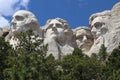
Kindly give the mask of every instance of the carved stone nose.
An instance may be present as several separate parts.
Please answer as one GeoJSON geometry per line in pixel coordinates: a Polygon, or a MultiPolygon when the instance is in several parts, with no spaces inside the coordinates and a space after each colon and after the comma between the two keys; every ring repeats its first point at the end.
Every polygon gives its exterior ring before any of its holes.
{"type": "Polygon", "coordinates": [[[91,31],[94,36],[96,33],[96,28],[94,26],[91,31]]]}
{"type": "Polygon", "coordinates": [[[58,30],[56,29],[56,25],[53,25],[52,28],[53,32],[54,31],[58,30]]]}
{"type": "Polygon", "coordinates": [[[14,16],[13,19],[12,18],[11,23],[16,23],[16,20],[14,16]]]}
{"type": "Polygon", "coordinates": [[[83,41],[86,42],[87,41],[87,37],[85,36],[83,36],[83,41]]]}
{"type": "Polygon", "coordinates": [[[16,29],[16,22],[12,21],[11,24],[13,29],[16,29]]]}
{"type": "Polygon", "coordinates": [[[16,25],[16,22],[14,22],[10,23],[14,26],[16,25]]]}
{"type": "Polygon", "coordinates": [[[53,31],[57,31],[56,27],[53,27],[52,29],[53,31]]]}

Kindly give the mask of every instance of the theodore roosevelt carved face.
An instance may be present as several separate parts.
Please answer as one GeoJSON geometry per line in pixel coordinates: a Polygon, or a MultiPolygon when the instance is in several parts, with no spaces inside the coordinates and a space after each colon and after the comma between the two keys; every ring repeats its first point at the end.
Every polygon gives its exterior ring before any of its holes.
{"type": "Polygon", "coordinates": [[[75,32],[74,30],[75,33],[77,46],[81,49],[86,52],[89,51],[93,43],[93,37],[90,29],[86,27],[79,27],[77,28],[76,28],[75,32]]]}

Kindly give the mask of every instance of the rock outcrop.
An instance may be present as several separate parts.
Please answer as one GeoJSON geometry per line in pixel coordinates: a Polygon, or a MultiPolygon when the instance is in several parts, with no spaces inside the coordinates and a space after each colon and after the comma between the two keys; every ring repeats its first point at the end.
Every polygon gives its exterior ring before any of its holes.
{"type": "Polygon", "coordinates": [[[119,16],[120,12],[120,3],[119,1],[116,5],[115,3],[115,6],[113,6],[112,10],[105,11],[98,13],[93,14],[90,18],[90,22],[91,32],[93,33],[94,37],[94,43],[92,47],[91,48],[90,52],[89,52],[90,54],[94,53],[98,53],[101,45],[102,44],[106,45],[104,46],[107,47],[107,53],[111,53],[113,49],[117,47],[119,45],[120,39],[120,14],[119,16]]]}
{"type": "Polygon", "coordinates": [[[42,38],[42,30],[39,25],[39,21],[38,23],[37,19],[33,13],[25,10],[21,10],[19,11],[18,11],[13,15],[11,23],[11,28],[10,35],[8,35],[12,37],[11,38],[9,41],[11,45],[13,45],[14,48],[17,44],[18,43],[20,42],[15,38],[15,36],[14,35],[19,32],[29,30],[27,29],[32,29],[35,34],[36,35],[40,35],[38,36],[42,38]]]}
{"type": "Polygon", "coordinates": [[[47,21],[46,25],[44,27],[44,43],[47,44],[48,44],[48,49],[47,53],[48,55],[52,53],[53,55],[56,59],[61,58],[66,55],[71,54],[76,46],[75,37],[74,38],[73,32],[70,28],[69,24],[67,23],[68,22],[60,18],[54,18],[56,19],[51,19],[47,21]]]}
{"type": "Polygon", "coordinates": [[[78,27],[72,31],[74,31],[74,34],[76,38],[77,47],[81,49],[85,54],[88,54],[89,51],[92,45],[93,45],[94,39],[92,34],[90,28],[89,28],[85,26],[80,26],[82,27],[78,27]]]}
{"type": "Polygon", "coordinates": [[[34,14],[28,11],[22,10],[19,11],[14,14],[11,22],[12,25],[10,30],[4,31],[6,29],[0,29],[0,36],[6,35],[4,36],[8,42],[9,41],[14,47],[19,41],[13,36],[18,32],[25,31],[29,29],[32,29],[35,34],[38,35],[39,35],[40,38],[44,39],[44,44],[48,44],[48,48],[47,55],[52,54],[55,58],[56,59],[62,58],[64,56],[72,53],[74,49],[75,48],[77,47],[83,50],[83,52],[89,56],[91,56],[92,53],[98,53],[101,46],[103,43],[107,49],[107,53],[111,53],[111,51],[119,45],[120,39],[120,2],[118,2],[111,10],[107,10],[102,12],[96,13],[90,16],[89,20],[90,28],[84,27],[79,27],[75,29],[72,30],[69,25],[67,21],[60,18],[51,19],[47,21],[45,25],[41,28],[34,14]],[[9,34],[7,36],[5,32],[9,32],[9,34]]]}
{"type": "Polygon", "coordinates": [[[110,30],[109,28],[111,27],[109,23],[110,18],[111,16],[111,12],[109,11],[104,11],[100,13],[97,13],[93,14],[90,18],[90,23],[91,31],[94,37],[94,42],[89,52],[89,56],[90,55],[93,53],[98,53],[101,46],[103,43],[106,47],[108,43],[106,40],[107,39],[106,35],[109,34],[110,30]]]}

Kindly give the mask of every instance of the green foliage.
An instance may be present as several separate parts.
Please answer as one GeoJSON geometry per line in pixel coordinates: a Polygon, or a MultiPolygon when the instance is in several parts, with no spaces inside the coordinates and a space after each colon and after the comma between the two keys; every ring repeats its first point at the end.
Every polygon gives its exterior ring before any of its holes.
{"type": "Polygon", "coordinates": [[[107,57],[106,46],[105,48],[104,44],[102,44],[98,54],[99,60],[105,62],[107,57]]]}
{"type": "Polygon", "coordinates": [[[97,80],[99,78],[101,71],[102,66],[100,62],[90,58],[85,55],[78,49],[78,48],[74,50],[73,53],[73,54],[65,56],[61,61],[61,65],[62,67],[63,73],[61,77],[61,80],[90,80],[94,79],[97,80]]]}
{"type": "Polygon", "coordinates": [[[11,48],[11,47],[8,42],[5,42],[5,39],[2,37],[0,37],[0,79],[3,80],[4,77],[3,72],[6,67],[7,69],[7,66],[5,60],[7,59],[8,53],[11,48]]]}
{"type": "Polygon", "coordinates": [[[38,36],[34,34],[32,30],[27,30],[29,31],[18,33],[20,34],[16,34],[16,36],[19,41],[19,42],[15,49],[12,49],[8,42],[5,42],[4,38],[2,37],[0,37],[0,80],[120,80],[120,46],[117,47],[119,48],[114,49],[109,58],[106,52],[106,47],[103,45],[101,45],[101,48],[98,54],[99,55],[94,54],[93,53],[91,57],[86,56],[79,48],[74,49],[73,53],[69,55],[65,56],[61,59],[59,59],[55,60],[54,56],[52,54],[50,55],[46,55],[47,49],[47,45],[45,45],[43,44],[43,40],[38,37],[38,36]]]}
{"type": "Polygon", "coordinates": [[[84,55],[82,52],[82,50],[78,48],[75,48],[72,54],[73,55],[80,56],[78,57],[83,57],[84,55]]]}
{"type": "Polygon", "coordinates": [[[21,32],[21,33],[16,35],[17,39],[18,37],[19,43],[17,47],[16,47],[14,51],[11,51],[10,56],[9,54],[7,61],[6,59],[7,63],[7,64],[9,67],[4,70],[4,73],[6,77],[5,76],[5,80],[53,80],[54,77],[52,73],[53,73],[55,69],[54,70],[55,66],[55,60],[53,56],[51,55],[50,55],[46,57],[47,46],[45,45],[43,45],[43,40],[39,39],[39,37],[35,35],[34,34],[31,30],[29,30],[25,32],[21,32]]]}
{"type": "Polygon", "coordinates": [[[108,59],[107,63],[106,64],[106,68],[104,69],[105,71],[104,72],[104,76],[106,79],[107,80],[120,80],[120,75],[119,77],[120,73],[120,46],[119,48],[120,44],[118,47],[114,49],[108,59]]]}
{"type": "Polygon", "coordinates": [[[120,49],[118,48],[116,48],[116,50],[115,48],[109,57],[108,60],[108,65],[112,67],[114,69],[120,69],[120,49]]]}

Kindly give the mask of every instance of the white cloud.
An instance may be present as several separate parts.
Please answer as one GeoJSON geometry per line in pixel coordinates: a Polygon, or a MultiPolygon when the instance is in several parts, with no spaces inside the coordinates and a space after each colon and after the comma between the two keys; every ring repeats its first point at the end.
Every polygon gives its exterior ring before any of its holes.
{"type": "Polygon", "coordinates": [[[22,7],[25,7],[23,8],[27,9],[28,4],[30,0],[0,0],[0,14],[5,16],[9,16],[13,15],[14,12],[18,10],[22,7]]]}
{"type": "Polygon", "coordinates": [[[9,25],[9,19],[8,21],[6,17],[9,17],[7,16],[11,17],[12,17],[12,16],[16,11],[22,9],[20,8],[24,9],[22,8],[27,9],[28,9],[28,4],[30,0],[0,0],[0,27],[3,26],[9,25]],[[4,16],[4,17],[3,18],[3,16],[4,16]]]}
{"type": "Polygon", "coordinates": [[[28,7],[29,0],[21,0],[21,4],[19,4],[27,9],[28,7]]]}
{"type": "Polygon", "coordinates": [[[8,20],[2,16],[0,16],[0,27],[2,27],[10,25],[8,20]]]}

